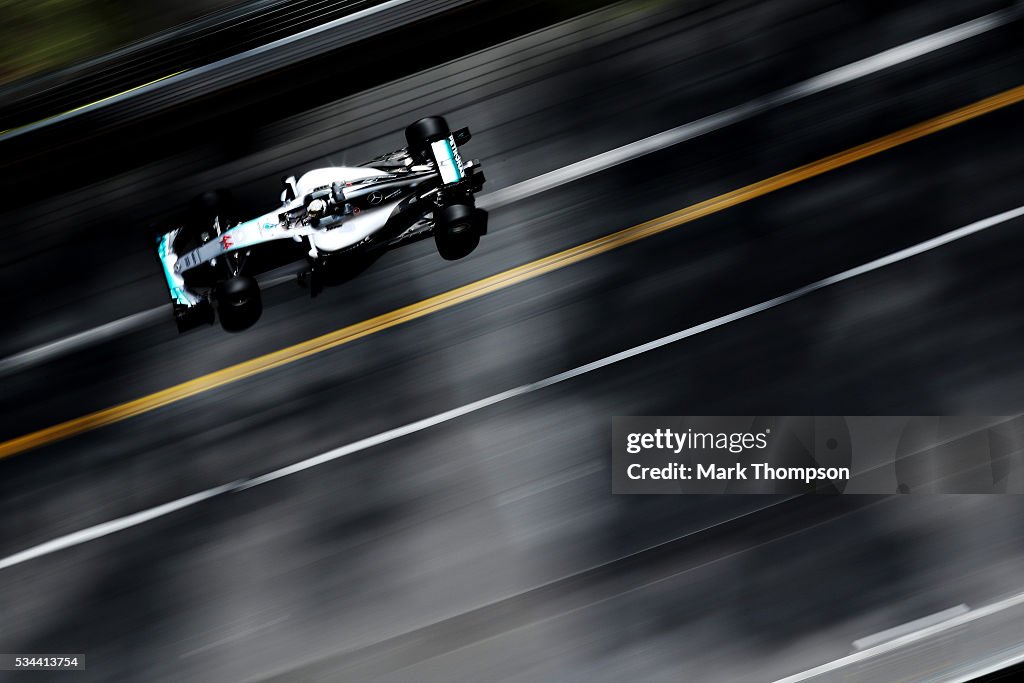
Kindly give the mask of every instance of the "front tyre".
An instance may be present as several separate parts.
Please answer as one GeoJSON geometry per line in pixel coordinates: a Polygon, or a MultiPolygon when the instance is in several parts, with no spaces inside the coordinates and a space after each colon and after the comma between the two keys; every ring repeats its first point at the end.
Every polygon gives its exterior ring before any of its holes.
{"type": "Polygon", "coordinates": [[[252,326],[260,318],[262,311],[262,304],[259,286],[254,278],[246,276],[235,276],[227,280],[218,283],[216,288],[217,311],[223,330],[230,332],[236,332],[244,330],[252,326]]]}
{"type": "Polygon", "coordinates": [[[479,243],[481,230],[478,224],[478,214],[472,206],[461,204],[445,206],[439,210],[435,222],[434,238],[438,253],[446,260],[457,260],[465,257],[475,250],[479,243]]]}

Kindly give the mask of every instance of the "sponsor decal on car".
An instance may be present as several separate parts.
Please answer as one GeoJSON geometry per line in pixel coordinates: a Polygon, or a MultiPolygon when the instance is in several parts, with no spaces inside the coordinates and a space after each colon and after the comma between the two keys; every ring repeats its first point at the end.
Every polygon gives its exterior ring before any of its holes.
{"type": "Polygon", "coordinates": [[[431,143],[431,148],[440,174],[444,183],[449,184],[459,182],[464,176],[464,166],[453,136],[431,143]]]}

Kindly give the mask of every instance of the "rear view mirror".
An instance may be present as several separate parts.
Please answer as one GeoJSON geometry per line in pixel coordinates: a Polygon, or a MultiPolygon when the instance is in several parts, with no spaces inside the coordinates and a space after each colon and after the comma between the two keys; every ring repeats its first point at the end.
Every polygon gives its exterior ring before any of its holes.
{"type": "Polygon", "coordinates": [[[294,176],[282,177],[282,182],[284,186],[281,196],[281,201],[284,203],[294,200],[298,196],[296,180],[294,176]]]}

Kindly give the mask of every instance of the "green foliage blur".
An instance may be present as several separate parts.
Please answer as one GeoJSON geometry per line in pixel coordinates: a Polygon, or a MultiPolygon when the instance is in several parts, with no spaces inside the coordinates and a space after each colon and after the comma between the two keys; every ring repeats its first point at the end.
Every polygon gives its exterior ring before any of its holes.
{"type": "Polygon", "coordinates": [[[0,84],[67,66],[105,53],[223,6],[238,3],[225,0],[0,0],[0,84]]]}
{"type": "Polygon", "coordinates": [[[109,14],[111,3],[101,0],[0,0],[0,24],[3,28],[4,38],[0,43],[0,82],[8,82],[34,73],[51,69],[92,56],[117,45],[120,38],[109,14]]]}

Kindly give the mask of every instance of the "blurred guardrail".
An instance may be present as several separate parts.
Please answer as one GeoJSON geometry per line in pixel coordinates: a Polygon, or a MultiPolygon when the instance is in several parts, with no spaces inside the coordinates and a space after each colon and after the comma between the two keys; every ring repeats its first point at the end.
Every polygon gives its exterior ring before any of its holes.
{"type": "Polygon", "coordinates": [[[60,176],[63,190],[73,189],[168,153],[207,143],[244,151],[251,142],[247,136],[259,126],[430,67],[610,3],[614,0],[440,0],[384,0],[324,23],[91,104],[0,133],[0,174],[10,179],[7,188],[15,204],[34,201],[53,193],[52,179],[60,176]]]}
{"type": "MultiPolygon", "coordinates": [[[[132,64],[139,64],[127,79],[118,76],[118,83],[132,83],[132,89],[114,96],[90,101],[62,113],[34,120],[22,114],[23,108],[11,103],[4,108],[19,111],[16,118],[28,120],[0,134],[0,141],[8,140],[60,122],[104,108],[122,107],[121,118],[129,118],[133,111],[140,113],[171,104],[179,105],[191,98],[207,95],[213,90],[237,84],[240,80],[281,69],[351,44],[369,36],[393,29],[469,4],[471,0],[371,0],[345,4],[348,11],[341,16],[289,34],[190,68],[181,68],[189,61],[176,63],[162,41],[151,47],[141,46],[130,55],[110,57],[130,69],[132,64]],[[152,61],[160,66],[155,70],[145,71],[141,65],[152,61]],[[162,80],[137,87],[155,74],[162,80]]],[[[227,27],[200,27],[189,34],[204,46],[237,33],[248,34],[249,19],[236,17],[227,27]]],[[[72,83],[57,92],[46,102],[68,104],[77,98],[80,84],[72,83]]],[[[258,31],[247,42],[258,41],[264,31],[258,31]]],[[[197,49],[190,60],[203,59],[197,49]]],[[[44,102],[40,101],[37,112],[45,111],[44,102]]],[[[96,79],[104,80],[103,72],[97,72],[96,79]]],[[[4,102],[11,98],[4,92],[4,102]]],[[[216,53],[206,52],[211,59],[216,53]]]]}
{"type": "Polygon", "coordinates": [[[1024,661],[1024,593],[1007,597],[994,603],[966,611],[958,610],[947,618],[906,633],[893,633],[893,637],[859,650],[848,656],[780,680],[775,683],[881,681],[961,683],[1000,671],[1024,661]]]}
{"type": "Polygon", "coordinates": [[[104,55],[49,73],[20,80],[0,87],[0,131],[12,129],[75,109],[162,78],[220,60],[321,25],[379,4],[386,0],[255,0],[241,5],[214,12],[146,38],[104,55]]]}

